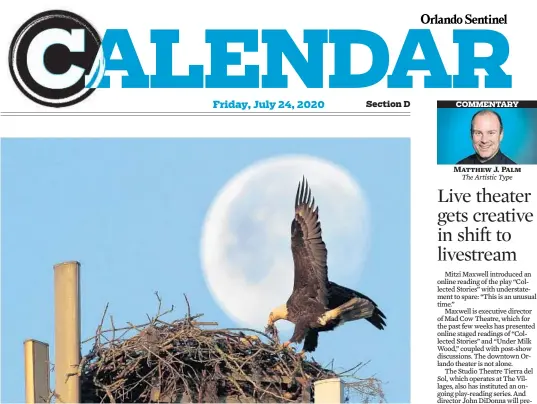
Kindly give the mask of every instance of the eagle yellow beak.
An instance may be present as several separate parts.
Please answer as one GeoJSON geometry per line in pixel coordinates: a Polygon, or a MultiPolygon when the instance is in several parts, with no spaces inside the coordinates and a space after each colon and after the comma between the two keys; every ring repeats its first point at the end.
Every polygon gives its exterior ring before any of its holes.
{"type": "Polygon", "coordinates": [[[288,312],[287,308],[285,304],[279,306],[271,311],[269,315],[268,321],[268,325],[270,326],[274,325],[275,322],[282,319],[287,320],[288,312]]]}

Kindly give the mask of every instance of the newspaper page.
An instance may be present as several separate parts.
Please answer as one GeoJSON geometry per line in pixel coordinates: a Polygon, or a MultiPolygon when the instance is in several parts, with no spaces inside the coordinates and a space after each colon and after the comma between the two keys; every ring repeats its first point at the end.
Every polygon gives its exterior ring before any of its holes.
{"type": "Polygon", "coordinates": [[[537,400],[535,365],[537,210],[537,100],[535,20],[530,3],[497,1],[403,2],[175,1],[141,2],[29,0],[4,4],[0,16],[1,47],[5,60],[0,64],[1,192],[1,402],[205,402],[502,403],[531,404],[537,400]]]}

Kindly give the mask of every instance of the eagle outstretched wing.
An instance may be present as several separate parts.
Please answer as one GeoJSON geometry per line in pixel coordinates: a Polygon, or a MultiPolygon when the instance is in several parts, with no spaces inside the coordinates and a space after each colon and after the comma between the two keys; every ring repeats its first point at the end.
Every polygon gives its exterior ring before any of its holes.
{"type": "Polygon", "coordinates": [[[321,235],[321,225],[318,219],[318,207],[315,207],[315,201],[311,194],[311,191],[304,177],[298,187],[295,200],[295,216],[291,226],[291,246],[294,263],[294,282],[293,293],[300,290],[301,294],[305,293],[308,297],[314,299],[325,307],[328,302],[327,250],[321,235]]]}

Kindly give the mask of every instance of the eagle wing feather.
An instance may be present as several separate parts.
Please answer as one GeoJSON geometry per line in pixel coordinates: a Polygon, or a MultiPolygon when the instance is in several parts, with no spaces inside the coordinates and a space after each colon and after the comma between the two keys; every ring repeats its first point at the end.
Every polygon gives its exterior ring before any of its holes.
{"type": "Polygon", "coordinates": [[[325,307],[328,302],[327,250],[322,237],[321,225],[319,220],[318,209],[315,205],[315,200],[312,196],[311,189],[303,176],[302,182],[298,186],[295,201],[295,216],[292,222],[291,229],[291,246],[294,263],[294,284],[293,293],[299,290],[307,292],[308,297],[312,298],[325,307]]]}

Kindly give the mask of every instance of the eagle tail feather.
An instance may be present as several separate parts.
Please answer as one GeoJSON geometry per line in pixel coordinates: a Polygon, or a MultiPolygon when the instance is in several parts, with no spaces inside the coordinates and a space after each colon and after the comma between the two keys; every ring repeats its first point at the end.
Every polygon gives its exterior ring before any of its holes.
{"type": "Polygon", "coordinates": [[[341,313],[341,318],[342,322],[346,322],[353,321],[365,318],[369,318],[373,315],[375,307],[369,300],[360,298],[354,298],[349,301],[341,306],[343,309],[341,313]]]}
{"type": "Polygon", "coordinates": [[[372,316],[366,319],[371,323],[371,324],[377,328],[377,329],[382,330],[386,327],[386,323],[385,321],[386,317],[382,311],[376,307],[375,306],[375,311],[374,309],[372,316]]]}

